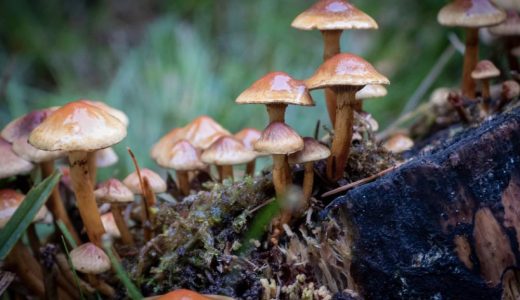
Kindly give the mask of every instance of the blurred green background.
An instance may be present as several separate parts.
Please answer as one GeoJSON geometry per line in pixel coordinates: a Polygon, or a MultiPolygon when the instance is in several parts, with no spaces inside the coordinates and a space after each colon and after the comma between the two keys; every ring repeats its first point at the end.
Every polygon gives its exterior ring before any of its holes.
{"type": "MultiPolygon", "coordinates": [[[[311,75],[322,59],[322,40],[319,31],[299,31],[289,26],[293,18],[312,4],[312,0],[218,0],[131,1],[127,0],[96,1],[84,0],[69,1],[63,0],[2,0],[0,6],[0,126],[32,109],[58,105],[80,98],[99,99],[126,112],[131,120],[128,137],[116,149],[123,157],[119,167],[108,171],[124,176],[131,166],[124,149],[129,145],[138,156],[142,165],[155,168],[148,154],[151,145],[171,128],[184,125],[197,115],[208,114],[233,132],[247,126],[261,129],[266,126],[267,115],[263,106],[239,106],[233,102],[240,92],[267,72],[281,70],[302,79],[311,75]]],[[[381,27],[379,31],[349,31],[342,35],[342,50],[362,55],[392,80],[386,99],[367,101],[366,110],[373,113],[383,127],[398,116],[406,102],[449,44],[447,37],[449,31],[462,35],[460,30],[440,27],[436,21],[436,14],[445,2],[436,0],[352,1],[354,4],[375,18],[381,27]]],[[[313,108],[289,107],[287,121],[303,135],[312,135],[318,119],[328,125],[322,91],[313,92],[317,106],[313,108]]],[[[449,62],[443,74],[434,84],[452,86],[458,83],[462,58],[457,52],[449,62]]]]}

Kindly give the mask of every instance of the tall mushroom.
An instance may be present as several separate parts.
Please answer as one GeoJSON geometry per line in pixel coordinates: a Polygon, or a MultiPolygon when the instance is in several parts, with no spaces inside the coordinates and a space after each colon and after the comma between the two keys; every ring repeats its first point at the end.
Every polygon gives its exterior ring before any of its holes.
{"type": "Polygon", "coordinates": [[[233,165],[248,163],[256,158],[255,152],[246,148],[243,144],[232,136],[223,136],[217,140],[207,149],[202,153],[201,158],[204,163],[209,164],[213,164],[221,168],[221,176],[220,180],[229,179],[234,180],[233,169],[233,165]]]}
{"type": "Polygon", "coordinates": [[[81,101],[69,103],[58,109],[49,116],[38,126],[32,131],[29,137],[29,143],[39,149],[49,151],[67,151],[69,160],[71,180],[80,214],[91,242],[97,245],[101,245],[101,238],[105,231],[101,222],[99,212],[97,208],[90,172],[88,166],[88,153],[108,147],[121,141],[126,135],[126,128],[123,123],[105,111],[101,109],[81,101]]]}
{"type": "Polygon", "coordinates": [[[309,89],[328,88],[333,88],[338,96],[337,101],[336,123],[334,127],[334,137],[331,150],[332,154],[329,158],[327,166],[327,176],[332,180],[336,180],[342,177],[350,151],[350,147],[353,134],[353,129],[354,113],[356,102],[356,93],[366,85],[373,84],[389,84],[388,79],[376,71],[371,64],[360,57],[352,54],[344,53],[334,56],[321,65],[313,75],[306,82],[309,89]]]}
{"type": "MultiPolygon", "coordinates": [[[[305,30],[311,30],[315,29],[320,30],[323,36],[324,44],[324,50],[323,61],[327,60],[333,56],[340,53],[340,38],[343,30],[362,29],[377,29],[378,26],[374,19],[358,9],[346,0],[318,0],[315,4],[295,18],[291,25],[295,28],[305,30]]],[[[332,89],[325,89],[326,102],[328,111],[333,127],[335,123],[336,107],[336,95],[332,89]]]]}
{"type": "Polygon", "coordinates": [[[490,85],[489,80],[496,77],[500,76],[500,71],[491,61],[487,60],[482,60],[477,64],[475,68],[471,74],[472,79],[480,81],[482,86],[482,111],[487,115],[489,115],[490,111],[491,98],[490,91],[490,85]]]}
{"type": "Polygon", "coordinates": [[[466,46],[464,58],[464,63],[462,83],[462,95],[471,99],[475,98],[475,84],[471,77],[471,73],[475,68],[478,61],[479,43],[479,28],[492,26],[502,23],[506,18],[506,14],[502,11],[494,6],[489,0],[454,0],[442,8],[438,15],[438,21],[442,26],[457,27],[462,27],[466,29],[466,46]]]}
{"type": "Polygon", "coordinates": [[[176,172],[177,181],[181,192],[183,196],[189,195],[190,191],[189,173],[187,172],[200,170],[206,168],[206,165],[202,162],[200,150],[191,145],[188,141],[183,139],[174,144],[170,149],[164,149],[164,151],[157,156],[157,162],[161,167],[174,169],[176,172]]]}
{"type": "MultiPolygon", "coordinates": [[[[257,141],[260,137],[262,132],[258,130],[253,128],[245,128],[240,131],[233,136],[238,140],[241,141],[244,146],[249,150],[254,150],[254,148],[253,143],[257,141]]],[[[256,157],[255,159],[248,163],[247,162],[246,169],[246,174],[250,176],[254,176],[255,171],[256,157]]]]}

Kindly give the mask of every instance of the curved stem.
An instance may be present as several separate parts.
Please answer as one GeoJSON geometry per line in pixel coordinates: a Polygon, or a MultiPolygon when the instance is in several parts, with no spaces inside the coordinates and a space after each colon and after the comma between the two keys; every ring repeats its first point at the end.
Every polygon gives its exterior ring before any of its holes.
{"type": "Polygon", "coordinates": [[[302,186],[305,202],[305,209],[307,208],[309,200],[312,194],[314,181],[314,162],[308,162],[304,164],[304,175],[303,188],[302,186]]]}
{"type": "Polygon", "coordinates": [[[342,177],[349,155],[353,132],[353,122],[354,114],[355,94],[358,88],[352,87],[337,89],[338,94],[336,116],[336,122],[333,141],[331,151],[331,155],[328,160],[327,165],[327,175],[330,180],[337,180],[342,177]]]}
{"type": "Polygon", "coordinates": [[[189,195],[190,191],[189,175],[187,171],[185,171],[177,170],[176,172],[178,184],[182,195],[185,196],[189,195]]]}
{"type": "Polygon", "coordinates": [[[233,167],[232,165],[222,165],[224,166],[220,166],[222,171],[221,180],[222,181],[226,180],[224,179],[229,179],[232,181],[234,180],[233,167]]]}
{"type": "Polygon", "coordinates": [[[101,242],[102,235],[106,232],[101,221],[99,212],[97,207],[89,170],[88,165],[87,153],[82,151],[69,152],[70,174],[73,188],[76,198],[76,203],[88,235],[90,241],[99,247],[102,247],[101,242]]]}
{"type": "Polygon", "coordinates": [[[250,161],[252,162],[247,163],[246,168],[246,175],[253,177],[254,177],[255,174],[256,160],[250,161]]]}
{"type": "MultiPolygon", "coordinates": [[[[341,30],[323,30],[322,34],[324,42],[324,49],[323,60],[325,61],[335,55],[340,53],[340,39],[342,32],[341,30]]],[[[326,88],[325,91],[326,104],[328,113],[330,118],[331,124],[335,125],[336,109],[336,95],[334,91],[330,88],[326,88]]]]}
{"type": "Polygon", "coordinates": [[[111,207],[111,210],[113,214],[114,218],[114,220],[121,234],[121,238],[123,243],[126,245],[133,245],[134,241],[132,236],[129,230],[122,213],[122,207],[119,205],[114,203],[111,207]]]}
{"type": "Polygon", "coordinates": [[[143,177],[143,195],[142,199],[144,208],[144,212],[145,220],[143,225],[144,229],[144,237],[147,243],[153,236],[153,232],[152,228],[154,219],[154,216],[149,208],[156,204],[156,198],[154,193],[150,185],[149,181],[147,177],[143,177]]]}
{"type": "MultiPolygon", "coordinates": [[[[79,236],[70,219],[67,212],[61,197],[59,190],[59,186],[57,184],[52,191],[46,204],[48,208],[52,213],[55,219],[55,221],[60,220],[64,223],[68,230],[71,234],[74,240],[79,244],[81,243],[79,236]]],[[[40,164],[40,166],[42,173],[42,179],[47,177],[51,175],[54,170],[54,161],[48,161],[40,164]]]]}
{"type": "Polygon", "coordinates": [[[471,74],[475,68],[477,64],[478,60],[479,44],[478,34],[479,32],[478,28],[466,28],[466,47],[464,57],[464,62],[462,90],[463,96],[473,99],[475,98],[475,87],[476,89],[475,81],[471,79],[471,74]]]}
{"type": "Polygon", "coordinates": [[[275,122],[285,122],[285,113],[287,106],[287,104],[267,104],[266,106],[269,117],[269,121],[270,123],[275,122]]]}

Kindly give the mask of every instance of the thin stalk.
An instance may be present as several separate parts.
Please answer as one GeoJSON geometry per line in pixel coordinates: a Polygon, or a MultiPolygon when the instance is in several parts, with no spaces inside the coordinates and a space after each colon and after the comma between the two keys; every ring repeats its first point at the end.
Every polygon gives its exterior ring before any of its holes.
{"type": "Polygon", "coordinates": [[[475,68],[478,62],[479,44],[479,40],[478,36],[479,30],[478,28],[466,28],[466,46],[464,56],[464,64],[463,75],[462,92],[463,96],[471,99],[475,99],[475,92],[476,86],[475,81],[471,78],[471,74],[475,68]]]}
{"type": "MultiPolygon", "coordinates": [[[[142,193],[143,191],[141,204],[142,216],[141,214],[143,229],[144,227],[144,232],[146,243],[151,236],[151,228],[150,214],[148,205],[149,201],[146,197],[147,197],[146,189],[144,181],[141,175],[140,168],[138,164],[137,160],[134,154],[130,148],[126,148],[133,162],[140,182],[141,189],[142,193]]],[[[150,201],[154,201],[151,198],[150,201]]]]}
{"type": "Polygon", "coordinates": [[[287,106],[287,104],[267,104],[267,110],[269,117],[269,121],[270,123],[275,122],[285,122],[285,113],[287,106]]]}
{"type": "Polygon", "coordinates": [[[273,182],[275,189],[277,199],[282,199],[285,193],[287,185],[287,178],[285,169],[286,163],[285,164],[286,159],[286,155],[276,154],[272,155],[273,161],[273,169],[272,174],[273,178],[273,182]]]}
{"type": "Polygon", "coordinates": [[[176,175],[179,187],[180,190],[183,196],[186,196],[190,194],[190,187],[189,176],[188,171],[186,171],[176,170],[176,175]]]}
{"type": "Polygon", "coordinates": [[[256,165],[256,159],[246,164],[246,175],[253,177],[254,177],[256,165]]]}
{"type": "Polygon", "coordinates": [[[87,160],[88,158],[88,166],[90,174],[91,181],[93,186],[95,186],[97,181],[97,174],[96,155],[96,151],[92,151],[94,152],[89,152],[88,155],[87,160]]]}
{"type": "Polygon", "coordinates": [[[127,245],[133,245],[134,241],[132,236],[126,223],[122,213],[122,206],[114,203],[111,207],[111,210],[113,214],[115,223],[119,230],[121,235],[121,239],[124,244],[127,245]]]}
{"type": "Polygon", "coordinates": [[[41,243],[36,231],[35,224],[31,223],[28,228],[26,234],[27,232],[27,239],[28,237],[30,247],[35,257],[38,257],[40,252],[41,243]]]}
{"type": "Polygon", "coordinates": [[[314,162],[306,162],[304,165],[304,175],[303,188],[302,186],[304,198],[306,203],[305,206],[305,210],[308,205],[309,200],[312,194],[314,181],[314,162]]]}
{"type": "MultiPolygon", "coordinates": [[[[322,35],[324,42],[324,48],[323,61],[327,60],[333,56],[340,53],[340,39],[342,32],[341,30],[322,30],[322,35]]],[[[327,109],[331,123],[331,124],[335,125],[336,115],[336,102],[337,96],[335,92],[330,88],[325,88],[325,96],[327,109]]]]}
{"type": "Polygon", "coordinates": [[[484,79],[481,81],[482,87],[482,96],[483,100],[482,105],[482,111],[486,114],[484,115],[489,115],[490,113],[491,99],[490,90],[490,86],[489,79],[484,79]]]}
{"type": "Polygon", "coordinates": [[[223,181],[226,179],[230,179],[232,182],[234,179],[233,166],[231,165],[223,165],[222,167],[221,165],[222,174],[221,181],[223,181]]]}

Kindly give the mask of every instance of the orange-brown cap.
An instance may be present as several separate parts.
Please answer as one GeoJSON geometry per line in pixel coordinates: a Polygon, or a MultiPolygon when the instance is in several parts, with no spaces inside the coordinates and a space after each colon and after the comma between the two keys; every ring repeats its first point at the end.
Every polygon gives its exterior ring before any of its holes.
{"type": "Polygon", "coordinates": [[[202,161],[207,164],[222,165],[234,165],[246,163],[251,161],[256,158],[256,153],[253,151],[246,148],[240,141],[236,139],[232,136],[223,136],[217,140],[207,149],[203,152],[201,157],[202,161]]]}
{"type": "Polygon", "coordinates": [[[182,134],[182,138],[187,140],[195,147],[201,149],[206,149],[215,141],[222,136],[230,135],[230,132],[225,129],[218,123],[208,116],[199,116],[186,126],[183,129],[182,134]]]}
{"type": "Polygon", "coordinates": [[[255,82],[238,96],[235,103],[242,104],[285,104],[307,106],[313,106],[314,102],[304,82],[293,78],[284,72],[273,72],[266,75],[255,82]]]}
{"type": "Polygon", "coordinates": [[[26,160],[35,163],[39,163],[54,160],[66,156],[66,152],[60,151],[48,151],[40,150],[34,147],[28,143],[28,135],[25,135],[14,140],[12,146],[12,150],[20,157],[26,160]]]}
{"type": "Polygon", "coordinates": [[[387,95],[387,90],[383,85],[375,84],[369,84],[364,87],[356,93],[356,99],[359,100],[377,98],[383,97],[387,95]]]}
{"type": "MultiPolygon", "coordinates": [[[[0,229],[4,227],[12,216],[13,216],[16,210],[20,205],[23,201],[25,197],[24,195],[14,190],[8,189],[2,189],[0,192],[0,229]]],[[[35,222],[43,220],[48,211],[45,206],[43,206],[38,212],[35,217],[33,221],[35,222]]]]}
{"type": "Polygon", "coordinates": [[[320,0],[311,7],[296,17],[291,26],[295,28],[306,30],[316,29],[321,30],[337,30],[360,29],[377,29],[378,26],[375,20],[345,0],[320,0]]]}
{"type": "Polygon", "coordinates": [[[134,199],[134,195],[130,189],[120,181],[117,179],[112,178],[99,184],[98,188],[94,192],[96,198],[99,202],[108,203],[131,203],[134,199]]]}
{"type": "Polygon", "coordinates": [[[496,7],[488,0],[454,0],[442,8],[438,14],[437,18],[439,23],[444,26],[463,27],[474,28],[491,26],[499,24],[506,19],[506,13],[496,7]]]}
{"type": "Polygon", "coordinates": [[[76,101],[67,104],[58,109],[50,115],[38,126],[32,131],[29,137],[29,143],[38,149],[50,151],[60,150],[67,151],[92,151],[108,147],[121,141],[126,135],[126,128],[124,124],[104,110],[81,101],[76,101]]]}
{"type": "Polygon", "coordinates": [[[129,119],[127,115],[123,112],[122,111],[112,107],[105,103],[100,101],[96,101],[83,99],[79,101],[81,101],[85,102],[91,105],[95,106],[104,110],[122,122],[125,126],[129,126],[129,119]]]}
{"type": "Polygon", "coordinates": [[[410,150],[414,145],[414,143],[412,139],[410,139],[407,135],[400,133],[398,133],[389,138],[383,145],[384,148],[389,151],[395,153],[401,153],[405,151],[410,150]]]}
{"type": "Polygon", "coordinates": [[[25,137],[29,135],[31,131],[44,121],[51,113],[57,109],[57,107],[50,108],[44,109],[34,111],[18,118],[12,121],[5,126],[1,132],[1,136],[10,143],[13,143],[17,138],[25,137]]]}
{"type": "Polygon", "coordinates": [[[261,138],[254,143],[254,150],[266,154],[290,154],[302,150],[304,146],[303,140],[297,132],[283,122],[271,122],[262,133],[261,138]]]}
{"type": "Polygon", "coordinates": [[[487,60],[482,60],[477,64],[471,75],[472,78],[477,80],[493,78],[500,76],[500,71],[491,61],[487,60]]]}
{"type": "Polygon", "coordinates": [[[33,164],[28,161],[23,159],[15,154],[12,149],[11,145],[7,141],[0,137],[0,178],[6,178],[17,175],[26,174],[30,172],[34,168],[33,164]]]}
{"type": "Polygon", "coordinates": [[[160,296],[157,300],[211,300],[211,298],[209,298],[196,292],[190,290],[184,289],[179,289],[160,296]]]}
{"type": "Polygon", "coordinates": [[[233,136],[238,140],[241,141],[244,146],[248,149],[250,150],[254,150],[253,143],[257,141],[260,137],[262,132],[258,130],[253,128],[245,128],[240,131],[233,136]]]}
{"type": "Polygon", "coordinates": [[[520,17],[519,13],[515,10],[507,10],[507,16],[506,21],[498,25],[489,28],[489,32],[497,36],[516,36],[520,35],[520,17]]]}
{"type": "MultiPolygon", "coordinates": [[[[166,183],[159,175],[151,170],[145,168],[140,170],[141,175],[143,179],[146,177],[150,184],[151,188],[154,193],[161,193],[165,192],[167,188],[166,183]]],[[[137,172],[133,172],[124,179],[123,182],[133,193],[138,194],[143,194],[137,172]]]]}
{"type": "Polygon", "coordinates": [[[111,266],[110,261],[108,257],[103,250],[92,243],[89,242],[81,245],[75,248],[70,252],[70,256],[71,262],[73,266],[77,271],[88,274],[99,274],[110,270],[111,266]]]}
{"type": "Polygon", "coordinates": [[[100,216],[103,226],[106,232],[110,235],[115,238],[120,238],[121,236],[120,232],[118,228],[114,218],[113,213],[109,212],[104,214],[100,216]]]}
{"type": "Polygon", "coordinates": [[[157,162],[160,166],[165,168],[169,168],[181,171],[190,171],[203,169],[207,166],[201,161],[201,151],[193,146],[188,141],[183,139],[174,144],[170,149],[160,154],[157,158],[157,162]]]}
{"type": "Polygon", "coordinates": [[[322,144],[318,141],[310,137],[303,137],[304,144],[304,148],[302,150],[292,154],[289,157],[289,163],[294,164],[302,164],[302,163],[318,161],[329,157],[331,153],[328,147],[322,144]]]}
{"type": "Polygon", "coordinates": [[[155,160],[163,153],[165,153],[169,151],[174,144],[183,138],[183,128],[175,128],[171,130],[167,133],[167,134],[160,138],[158,142],[154,144],[150,152],[150,156],[155,160]]]}
{"type": "Polygon", "coordinates": [[[356,55],[347,53],[342,53],[332,57],[323,63],[310,78],[305,81],[309,89],[315,89],[336,86],[364,86],[370,84],[389,84],[389,80],[378,72],[373,66],[362,58],[356,55]]]}
{"type": "Polygon", "coordinates": [[[108,167],[114,165],[118,162],[118,157],[116,153],[112,147],[102,149],[95,152],[96,166],[100,168],[108,167]]]}

